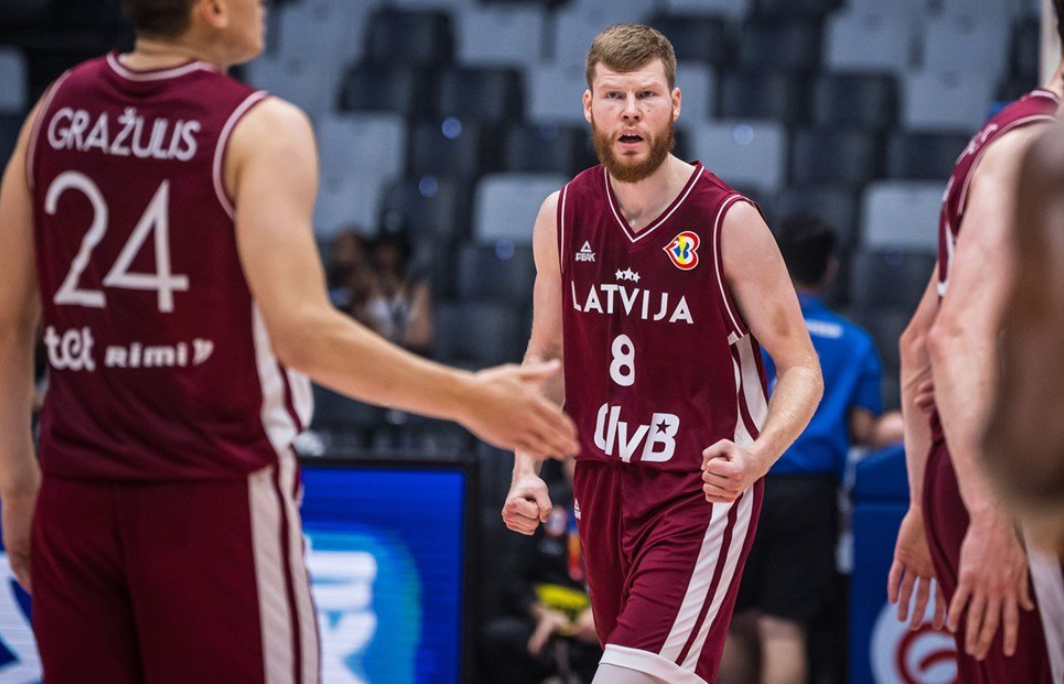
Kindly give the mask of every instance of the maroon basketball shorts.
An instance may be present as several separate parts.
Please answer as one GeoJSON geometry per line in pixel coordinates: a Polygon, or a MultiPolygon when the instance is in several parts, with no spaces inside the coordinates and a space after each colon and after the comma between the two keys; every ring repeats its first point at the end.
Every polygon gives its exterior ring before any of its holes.
{"type": "MultiPolygon", "coordinates": [[[[936,440],[932,446],[926,468],[923,497],[925,524],[937,578],[948,601],[952,599],[958,585],[961,546],[969,526],[969,517],[961,496],[955,470],[945,440],[936,440]]],[[[958,682],[966,684],[1052,684],[1046,644],[1038,611],[1021,611],[1016,654],[1010,657],[1003,655],[1003,630],[999,628],[985,660],[978,661],[964,652],[967,633],[967,608],[959,621],[960,627],[955,636],[958,654],[958,682]]]]}
{"type": "Polygon", "coordinates": [[[702,491],[701,473],[671,473],[638,465],[579,460],[573,481],[578,523],[596,629],[605,651],[601,662],[643,672],[675,684],[708,684],[715,680],[745,561],[749,553],[762,500],[763,482],[759,482],[733,505],[708,504],[702,491]]]}
{"type": "Polygon", "coordinates": [[[279,468],[266,468],[244,479],[199,481],[139,482],[95,482],[44,478],[38,501],[32,536],[33,623],[48,684],[313,684],[320,680],[316,614],[311,600],[298,512],[295,460],[279,468]]]}

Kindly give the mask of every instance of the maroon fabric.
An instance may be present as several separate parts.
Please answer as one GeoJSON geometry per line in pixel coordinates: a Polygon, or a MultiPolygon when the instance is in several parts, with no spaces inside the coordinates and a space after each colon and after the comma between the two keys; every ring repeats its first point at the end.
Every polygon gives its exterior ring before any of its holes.
{"type": "MultiPolygon", "coordinates": [[[[926,467],[923,502],[926,529],[937,578],[948,601],[952,600],[959,581],[960,551],[970,520],[963,502],[948,448],[944,440],[935,440],[926,467]]],[[[1021,610],[1016,654],[1006,658],[1003,649],[1003,630],[999,628],[986,659],[981,662],[964,653],[967,630],[967,608],[961,617],[959,630],[956,636],[959,683],[967,684],[1053,684],[1041,620],[1037,608],[1030,612],[1021,610]]],[[[1030,593],[1034,599],[1033,584],[1030,593]]]]}
{"type": "Polygon", "coordinates": [[[756,438],[758,426],[738,408],[747,409],[741,386],[743,375],[733,355],[736,341],[741,338],[749,349],[747,377],[760,387],[746,389],[764,396],[764,379],[757,343],[747,331],[730,298],[719,256],[719,232],[727,210],[745,199],[699,165],[675,202],[643,230],[634,234],[623,218],[601,165],[583,172],[564,188],[559,198],[559,245],[562,281],[566,409],[577,424],[582,447],[578,458],[637,463],[674,472],[696,472],[702,467],[702,450],[722,439],[735,440],[741,428],[756,438]]]}
{"type": "Polygon", "coordinates": [[[187,684],[191,682],[225,682],[229,684],[265,684],[263,642],[247,480],[231,480],[161,483],[105,483],[45,478],[39,497],[33,532],[33,621],[48,684],[187,684]]]}
{"type": "Polygon", "coordinates": [[[218,143],[232,114],[263,95],[199,62],[159,72],[129,72],[114,54],[75,66],[51,88],[35,128],[27,169],[33,186],[36,253],[51,381],[41,420],[40,452],[45,473],[66,478],[159,479],[240,476],[277,462],[263,425],[264,396],[256,360],[252,303],[237,251],[233,221],[216,186],[214,168],[225,160],[218,143]],[[171,280],[164,288],[151,279],[171,280]]]}

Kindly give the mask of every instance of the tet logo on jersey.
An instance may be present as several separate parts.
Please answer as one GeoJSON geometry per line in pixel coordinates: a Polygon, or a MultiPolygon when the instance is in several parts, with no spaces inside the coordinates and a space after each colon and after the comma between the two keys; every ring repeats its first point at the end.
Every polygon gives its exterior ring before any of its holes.
{"type": "Polygon", "coordinates": [[[673,264],[678,268],[685,271],[695,268],[699,260],[697,252],[700,242],[698,235],[690,231],[684,231],[677,235],[668,246],[664,248],[673,264]]]}

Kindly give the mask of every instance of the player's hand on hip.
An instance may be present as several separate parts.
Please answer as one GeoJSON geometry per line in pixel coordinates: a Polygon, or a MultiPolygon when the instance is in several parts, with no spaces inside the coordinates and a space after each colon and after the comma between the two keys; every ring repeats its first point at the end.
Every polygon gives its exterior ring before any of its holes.
{"type": "Polygon", "coordinates": [[[537,388],[544,380],[560,371],[560,362],[553,361],[522,366],[506,365],[480,371],[474,375],[473,395],[460,422],[483,440],[497,447],[508,450],[519,449],[537,458],[560,457],[575,455],[579,449],[574,422],[558,406],[544,397],[537,388]]]}
{"type": "Polygon", "coordinates": [[[1003,649],[1006,656],[1014,655],[1017,646],[1020,609],[1032,610],[1034,605],[1030,595],[1027,557],[1010,518],[996,511],[991,514],[973,517],[961,547],[958,587],[949,608],[949,630],[957,632],[963,619],[966,627],[965,652],[979,660],[985,659],[999,626],[1003,629],[1003,649]]]}
{"type": "Polygon", "coordinates": [[[0,514],[4,546],[12,571],[20,584],[27,592],[31,592],[31,559],[30,554],[32,522],[37,495],[38,485],[34,485],[32,490],[20,493],[8,493],[0,498],[0,514]]]}
{"type": "Polygon", "coordinates": [[[502,517],[508,529],[527,535],[532,535],[541,522],[546,522],[551,511],[552,505],[545,482],[537,476],[529,474],[520,476],[513,481],[502,511],[502,517]]]}
{"type": "Polygon", "coordinates": [[[765,474],[761,463],[750,450],[729,440],[722,440],[703,451],[703,463],[702,470],[703,488],[707,501],[714,503],[730,503],[735,501],[751,486],[765,474]]]}
{"type": "Polygon", "coordinates": [[[918,386],[914,401],[915,406],[925,413],[930,414],[934,412],[935,408],[934,384],[932,379],[927,379],[918,386]]]}
{"type": "Polygon", "coordinates": [[[900,622],[909,621],[910,630],[916,630],[923,624],[925,612],[934,592],[934,607],[933,628],[941,630],[945,622],[946,602],[940,586],[935,580],[935,572],[928,545],[922,511],[910,507],[899,528],[892,566],[889,573],[887,590],[889,602],[897,604],[897,617],[900,622]],[[915,588],[916,600],[910,616],[909,607],[915,588]]]}

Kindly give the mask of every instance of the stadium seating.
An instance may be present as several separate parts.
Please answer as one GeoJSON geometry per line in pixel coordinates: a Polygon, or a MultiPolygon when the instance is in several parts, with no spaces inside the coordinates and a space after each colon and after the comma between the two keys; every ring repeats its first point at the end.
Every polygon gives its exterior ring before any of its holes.
{"type": "Polygon", "coordinates": [[[451,62],[454,50],[454,40],[450,13],[440,10],[407,11],[385,8],[377,11],[371,15],[365,37],[364,58],[366,62],[380,65],[441,66],[451,62]]]}
{"type": "Polygon", "coordinates": [[[389,180],[402,175],[406,153],[406,125],[401,117],[393,114],[348,113],[325,116],[318,123],[317,132],[320,154],[320,169],[323,177],[359,177],[389,180]]]}
{"type": "Polygon", "coordinates": [[[785,129],[778,124],[770,122],[755,122],[720,121],[716,123],[689,128],[691,143],[691,157],[701,160],[708,168],[730,184],[755,188],[760,192],[777,193],[783,185],[786,172],[787,138],[785,129]]]}
{"type": "Polygon", "coordinates": [[[546,17],[542,9],[534,6],[514,5],[515,6],[472,7],[461,11],[457,16],[456,31],[458,62],[470,66],[512,67],[531,68],[541,59],[546,17]]]}
{"type": "Polygon", "coordinates": [[[525,317],[509,305],[486,302],[446,302],[439,305],[436,312],[436,357],[442,361],[473,367],[520,361],[529,330],[525,317]]]}
{"type": "Polygon", "coordinates": [[[571,176],[596,163],[591,147],[587,126],[561,125],[550,123],[515,124],[506,131],[503,155],[503,169],[510,172],[549,173],[571,176]]]}
{"type": "Polygon", "coordinates": [[[352,111],[393,112],[408,118],[422,118],[431,114],[435,107],[436,77],[429,69],[412,67],[360,64],[352,67],[342,79],[339,97],[340,109],[352,111]]]}
{"type": "Polygon", "coordinates": [[[820,58],[820,30],[815,22],[807,20],[761,19],[749,22],[743,27],[738,47],[739,63],[745,68],[757,70],[775,70],[805,73],[813,71],[818,67],[820,58]]]}
{"type": "Polygon", "coordinates": [[[791,151],[791,181],[798,184],[831,184],[847,186],[853,188],[861,186],[879,175],[882,161],[881,143],[878,136],[856,129],[840,129],[832,127],[799,130],[793,135],[791,151]]]}
{"type": "Polygon", "coordinates": [[[851,302],[858,310],[872,312],[882,310],[887,310],[912,315],[933,273],[937,260],[934,251],[875,250],[863,251],[856,252],[852,260],[851,287],[851,302]]]}
{"type": "Polygon", "coordinates": [[[808,116],[809,97],[804,79],[781,72],[729,70],[721,78],[718,113],[724,119],[772,119],[789,126],[797,125],[807,120],[808,116]]]}
{"type": "Polygon", "coordinates": [[[414,125],[410,134],[408,174],[414,178],[425,175],[448,176],[470,180],[496,169],[499,149],[500,132],[494,126],[451,118],[440,121],[426,121],[414,125]]]}
{"type": "Polygon", "coordinates": [[[870,185],[865,192],[863,200],[864,224],[862,228],[862,243],[870,248],[921,249],[932,251],[938,248],[937,230],[946,178],[934,181],[886,181],[870,185]]]}
{"type": "Polygon", "coordinates": [[[523,109],[523,86],[520,72],[512,68],[460,67],[446,70],[439,77],[439,85],[437,113],[441,118],[454,117],[462,121],[473,121],[501,123],[522,119],[523,109]]]}
{"type": "Polygon", "coordinates": [[[543,201],[552,193],[558,191],[568,181],[568,177],[549,174],[538,175],[528,174],[500,174],[484,178],[477,186],[474,209],[473,235],[480,242],[491,242],[501,240],[509,240],[519,244],[531,244],[533,226],[543,201]]]}
{"type": "Polygon", "coordinates": [[[816,126],[851,128],[880,131],[893,127],[897,118],[898,96],[895,80],[891,76],[862,73],[828,73],[817,78],[813,85],[812,119],[816,126]]]}
{"type": "Polygon", "coordinates": [[[29,108],[28,93],[28,79],[27,68],[23,54],[19,50],[12,48],[0,48],[0,113],[21,113],[29,108]]]}
{"type": "Polygon", "coordinates": [[[467,244],[462,246],[458,254],[457,289],[458,298],[463,301],[490,301],[509,305],[518,310],[527,308],[532,303],[532,292],[536,271],[531,247],[505,240],[490,244],[467,244]]]}
{"type": "Polygon", "coordinates": [[[779,219],[794,215],[809,215],[819,218],[832,226],[843,245],[852,245],[857,242],[859,231],[859,204],[853,191],[844,187],[824,185],[793,185],[786,188],[777,199],[775,216],[779,219]]]}
{"type": "Polygon", "coordinates": [[[925,71],[907,73],[904,84],[903,121],[905,128],[912,130],[964,130],[972,132],[980,128],[988,117],[995,85],[994,81],[981,74],[969,72],[925,71]]]}
{"type": "Polygon", "coordinates": [[[932,132],[900,132],[893,133],[888,142],[887,153],[887,176],[896,179],[919,180],[925,179],[942,181],[952,174],[954,164],[969,142],[970,136],[964,133],[932,132]]]}
{"type": "MultiPolygon", "coordinates": [[[[667,36],[674,47],[678,61],[687,62],[700,62],[708,65],[722,66],[728,63],[731,57],[731,47],[726,25],[722,18],[701,15],[657,14],[648,20],[650,24],[667,36]]],[[[677,73],[683,73],[679,68],[677,73]]]]}
{"type": "Polygon", "coordinates": [[[848,11],[837,14],[829,18],[825,37],[825,65],[834,70],[872,70],[902,73],[911,65],[917,34],[916,27],[911,17],[888,10],[896,4],[894,2],[880,3],[869,11],[848,11]]]}

